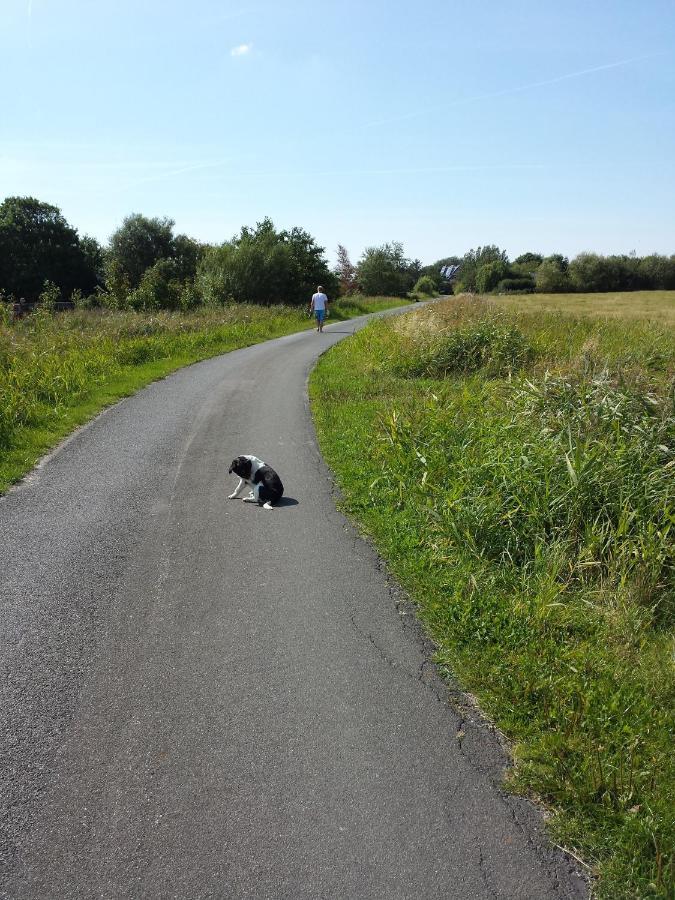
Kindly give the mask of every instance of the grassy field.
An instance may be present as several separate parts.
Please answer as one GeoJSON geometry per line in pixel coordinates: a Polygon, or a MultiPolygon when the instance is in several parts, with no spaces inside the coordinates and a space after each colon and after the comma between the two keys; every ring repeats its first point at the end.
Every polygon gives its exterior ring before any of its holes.
{"type": "Polygon", "coordinates": [[[602,319],[539,311],[543,298],[528,296],[490,304],[478,299],[455,298],[369,327],[325,354],[313,375],[310,390],[321,447],[341,486],[346,510],[360,523],[418,605],[419,614],[437,645],[437,663],[456,677],[514,743],[514,766],[508,778],[512,788],[539,799],[554,812],[550,823],[554,839],[583,857],[597,876],[596,894],[605,898],[672,897],[675,794],[673,628],[675,616],[675,420],[673,404],[675,329],[660,312],[672,303],[671,296],[656,298],[654,322],[628,316],[602,319]]]}
{"type": "Polygon", "coordinates": [[[560,312],[577,316],[605,317],[636,320],[653,320],[663,324],[675,326],[675,291],[634,291],[636,292],[589,294],[536,294],[512,295],[493,298],[499,307],[521,311],[538,310],[553,312],[560,312]]]}
{"type": "MultiPolygon", "coordinates": [[[[48,449],[108,405],[176,369],[202,359],[313,326],[305,309],[275,306],[261,307],[240,305],[203,309],[191,313],[84,311],[55,315],[43,310],[12,324],[7,307],[0,304],[0,493],[23,476],[48,449]]],[[[332,304],[330,322],[405,304],[401,299],[354,297],[332,304]]]]}

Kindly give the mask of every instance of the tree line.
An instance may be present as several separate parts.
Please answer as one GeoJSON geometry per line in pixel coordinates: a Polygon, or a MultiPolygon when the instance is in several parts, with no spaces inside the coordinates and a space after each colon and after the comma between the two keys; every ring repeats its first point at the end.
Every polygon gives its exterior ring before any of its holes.
{"type": "Polygon", "coordinates": [[[395,243],[367,249],[357,265],[352,265],[345,247],[338,247],[338,267],[330,269],[323,249],[308,232],[298,226],[279,231],[268,217],[254,227],[245,226],[232,238],[216,245],[199,242],[183,234],[174,234],[174,220],[134,214],[127,216],[104,247],[91,237],[82,236],[68,223],[59,208],[30,197],[8,197],[0,206],[0,296],[7,300],[52,304],[72,299],[77,305],[139,310],[164,309],[190,309],[205,304],[223,304],[231,302],[305,304],[320,283],[330,296],[358,292],[406,296],[420,276],[422,263],[405,259],[402,244],[395,243]]]}
{"type": "Polygon", "coordinates": [[[498,293],[569,293],[620,292],[638,290],[675,290],[675,255],[668,256],[656,254],[639,257],[635,254],[623,255],[603,255],[584,251],[571,260],[560,254],[545,256],[529,251],[510,261],[505,251],[492,244],[468,250],[463,257],[455,256],[445,258],[423,269],[423,276],[433,279],[435,288],[451,290],[441,274],[442,267],[456,265],[460,267],[452,280],[452,289],[457,292],[498,293]]]}
{"type": "Polygon", "coordinates": [[[339,245],[335,269],[329,268],[324,250],[306,230],[296,227],[279,231],[268,217],[220,244],[206,244],[174,231],[174,222],[168,218],[149,218],[140,214],[128,215],[104,247],[92,237],[82,236],[68,223],[59,208],[30,197],[8,197],[0,206],[0,297],[32,303],[72,300],[81,305],[143,310],[163,308],[184,310],[207,304],[235,302],[304,304],[319,283],[333,296],[358,292],[368,295],[408,296],[433,295],[441,292],[616,291],[643,289],[675,289],[675,256],[603,256],[585,252],[570,260],[561,255],[523,254],[511,262],[504,251],[493,245],[472,249],[462,256],[450,256],[424,267],[419,260],[406,258],[402,243],[394,242],[367,248],[355,265],[344,246],[339,245]],[[448,266],[459,266],[450,281],[440,272],[448,266]]]}

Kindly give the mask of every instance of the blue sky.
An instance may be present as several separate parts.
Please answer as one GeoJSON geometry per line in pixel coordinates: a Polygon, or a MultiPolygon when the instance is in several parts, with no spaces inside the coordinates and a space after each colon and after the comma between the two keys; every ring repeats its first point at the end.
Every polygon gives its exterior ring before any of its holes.
{"type": "Polygon", "coordinates": [[[333,262],[338,241],[346,246],[355,262],[365,247],[396,240],[424,263],[486,243],[497,243],[513,257],[522,252],[675,252],[675,3],[671,0],[567,2],[418,0],[232,2],[209,0],[0,0],[0,196],[31,195],[60,207],[70,224],[104,242],[129,212],[171,217],[178,232],[216,243],[269,215],[278,227],[301,226],[315,236],[333,262]]]}

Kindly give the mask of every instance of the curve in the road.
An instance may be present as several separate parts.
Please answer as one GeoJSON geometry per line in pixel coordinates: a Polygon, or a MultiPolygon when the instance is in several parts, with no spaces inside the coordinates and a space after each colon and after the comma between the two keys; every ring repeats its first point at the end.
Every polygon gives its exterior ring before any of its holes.
{"type": "Polygon", "coordinates": [[[113,407],[77,434],[19,487],[0,500],[2,705],[1,713],[0,895],[13,898],[198,898],[574,898],[586,896],[586,886],[563,854],[549,845],[537,810],[498,789],[505,758],[488,728],[462,710],[434,673],[415,619],[373,552],[335,508],[329,474],[318,452],[306,398],[306,377],[318,354],[363,322],[290,336],[190,366],[113,407]],[[234,487],[227,465],[239,453],[255,453],[280,471],[287,501],[271,512],[226,498],[234,487]]]}

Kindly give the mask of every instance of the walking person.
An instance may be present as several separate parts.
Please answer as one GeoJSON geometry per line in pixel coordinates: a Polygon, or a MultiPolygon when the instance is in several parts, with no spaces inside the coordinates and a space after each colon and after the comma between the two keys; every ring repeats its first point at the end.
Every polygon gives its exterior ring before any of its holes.
{"type": "Polygon", "coordinates": [[[310,313],[313,311],[317,321],[317,332],[323,332],[323,324],[327,313],[328,299],[321,285],[318,285],[316,294],[313,294],[310,305],[310,313]]]}

